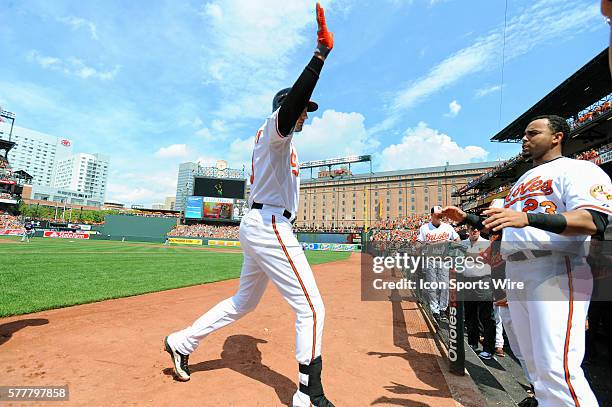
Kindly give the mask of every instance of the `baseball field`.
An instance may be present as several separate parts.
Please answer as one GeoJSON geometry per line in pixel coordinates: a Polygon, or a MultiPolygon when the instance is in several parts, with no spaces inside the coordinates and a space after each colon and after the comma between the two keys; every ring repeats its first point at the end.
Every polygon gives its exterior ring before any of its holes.
{"type": "MultiPolygon", "coordinates": [[[[3,238],[0,242],[0,317],[30,313],[44,310],[94,302],[237,278],[240,273],[242,261],[242,251],[238,249],[221,249],[128,242],[50,239],[37,238],[28,243],[21,243],[19,238],[3,238]]],[[[310,264],[314,265],[348,258],[350,253],[326,252],[305,252],[310,264]]]]}

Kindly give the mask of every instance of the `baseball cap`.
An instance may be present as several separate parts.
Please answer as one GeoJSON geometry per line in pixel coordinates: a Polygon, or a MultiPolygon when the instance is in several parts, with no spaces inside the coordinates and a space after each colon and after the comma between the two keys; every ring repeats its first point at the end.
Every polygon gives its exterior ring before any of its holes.
{"type": "Polygon", "coordinates": [[[431,207],[431,214],[436,213],[441,213],[442,211],[442,207],[438,205],[436,206],[431,207]]]}
{"type": "MultiPolygon", "coordinates": [[[[281,105],[287,95],[291,89],[292,88],[286,88],[281,90],[274,96],[273,103],[273,112],[277,110],[281,105]]],[[[317,110],[318,108],[318,104],[311,100],[308,103],[307,107],[307,111],[309,112],[313,112],[317,110]]]]}

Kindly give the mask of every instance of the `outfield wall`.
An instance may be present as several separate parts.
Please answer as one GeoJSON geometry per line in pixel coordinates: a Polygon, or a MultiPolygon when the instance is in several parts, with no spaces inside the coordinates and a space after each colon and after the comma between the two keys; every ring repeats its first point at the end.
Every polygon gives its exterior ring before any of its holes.
{"type": "Polygon", "coordinates": [[[119,215],[106,215],[104,226],[95,239],[136,241],[145,242],[157,242],[164,243],[167,233],[172,230],[177,223],[177,218],[150,217],[119,215]]]}

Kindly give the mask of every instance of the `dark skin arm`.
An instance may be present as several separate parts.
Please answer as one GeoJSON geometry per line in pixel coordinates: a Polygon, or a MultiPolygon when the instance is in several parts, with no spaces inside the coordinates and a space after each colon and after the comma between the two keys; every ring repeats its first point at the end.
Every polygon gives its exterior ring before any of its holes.
{"type": "MultiPolygon", "coordinates": [[[[514,211],[509,209],[497,208],[490,208],[482,213],[487,217],[483,222],[484,228],[498,232],[506,227],[514,227],[521,228],[529,225],[527,213],[514,211]]],[[[566,236],[585,235],[594,235],[597,231],[592,214],[586,210],[575,210],[562,213],[567,222],[566,228],[561,234],[566,236]]],[[[446,217],[457,222],[463,222],[467,215],[464,211],[455,206],[449,206],[442,209],[442,214],[446,217]]]]}
{"type": "MultiPolygon", "coordinates": [[[[522,228],[529,225],[527,213],[523,212],[518,212],[510,209],[498,208],[489,208],[482,213],[488,218],[482,222],[486,227],[496,232],[508,227],[522,228]]],[[[567,222],[565,230],[560,234],[564,236],[593,235],[597,232],[597,228],[594,222],[592,215],[586,210],[579,209],[562,213],[567,222]]]]}

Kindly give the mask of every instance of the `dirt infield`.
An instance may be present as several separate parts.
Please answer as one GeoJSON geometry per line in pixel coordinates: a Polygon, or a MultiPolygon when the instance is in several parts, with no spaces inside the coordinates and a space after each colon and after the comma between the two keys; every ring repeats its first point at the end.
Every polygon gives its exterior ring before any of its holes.
{"type": "MultiPolygon", "coordinates": [[[[257,309],[239,321],[208,337],[190,359],[192,380],[183,384],[172,379],[168,356],[161,348],[164,335],[190,323],[206,310],[235,291],[238,280],[227,281],[8,318],[0,320],[0,385],[69,385],[70,404],[80,405],[233,406],[288,406],[296,386],[297,366],[294,357],[295,340],[293,315],[289,307],[271,285],[257,309]]],[[[338,406],[456,406],[439,366],[435,350],[422,317],[414,303],[394,301],[378,302],[361,302],[360,297],[359,254],[354,254],[349,260],[313,266],[326,307],[323,353],[324,366],[323,375],[327,395],[338,406]]],[[[20,402],[13,405],[28,405],[20,402]]]]}

